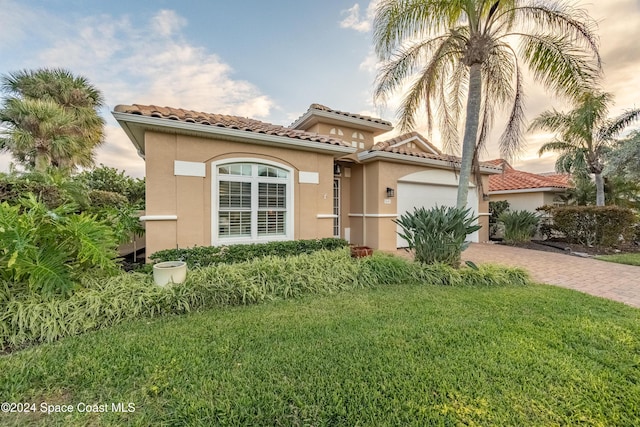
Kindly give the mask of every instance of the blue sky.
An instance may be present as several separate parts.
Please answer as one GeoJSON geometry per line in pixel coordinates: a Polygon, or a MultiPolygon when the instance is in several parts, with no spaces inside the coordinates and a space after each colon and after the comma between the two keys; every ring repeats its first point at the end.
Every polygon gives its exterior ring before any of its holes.
{"type": "MultiPolygon", "coordinates": [[[[135,176],[143,176],[145,165],[110,114],[115,105],[136,103],[164,105],[211,112],[247,116],[277,124],[288,125],[306,110],[311,103],[318,102],[340,110],[379,116],[394,122],[395,98],[384,108],[374,105],[371,93],[375,76],[375,58],[372,53],[370,30],[373,6],[369,0],[237,0],[233,1],[97,0],[63,0],[29,1],[0,0],[0,73],[4,74],[24,68],[65,67],[90,79],[105,95],[107,106],[103,112],[107,122],[107,140],[96,156],[99,162],[122,169],[135,176]]],[[[617,102],[611,114],[620,113],[624,107],[638,106],[640,49],[636,47],[640,29],[640,2],[636,0],[611,0],[597,3],[579,2],[598,22],[606,76],[604,89],[613,93],[617,102]]],[[[528,148],[515,165],[531,171],[553,170],[553,157],[538,158],[535,152],[549,135],[527,135],[528,148]]],[[[527,115],[530,119],[545,109],[567,107],[530,82],[527,86],[527,115]]],[[[498,157],[497,146],[490,143],[485,158],[498,157]]],[[[0,154],[0,170],[7,170],[10,156],[0,154]]],[[[417,131],[426,131],[425,123],[420,123],[417,131]]],[[[495,134],[499,134],[501,123],[498,119],[495,134]]]]}

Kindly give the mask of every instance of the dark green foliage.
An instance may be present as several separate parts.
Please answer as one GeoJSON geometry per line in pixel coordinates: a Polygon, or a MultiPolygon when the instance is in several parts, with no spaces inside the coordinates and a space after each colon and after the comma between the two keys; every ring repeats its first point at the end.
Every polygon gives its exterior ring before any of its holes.
{"type": "Polygon", "coordinates": [[[540,217],[532,212],[523,210],[521,211],[512,211],[502,212],[498,218],[500,222],[504,225],[504,241],[508,243],[529,242],[536,232],[540,221],[540,217]]]}
{"type": "Polygon", "coordinates": [[[56,208],[64,204],[73,204],[77,205],[79,209],[86,208],[89,202],[86,187],[74,179],[54,170],[45,173],[35,172],[0,174],[0,202],[5,201],[11,205],[19,205],[22,198],[29,193],[34,194],[37,200],[43,203],[50,209],[56,208]]]}
{"type": "Polygon", "coordinates": [[[120,208],[125,206],[128,204],[128,200],[125,196],[120,193],[110,191],[98,190],[91,190],[88,195],[89,197],[92,210],[96,210],[108,208],[120,208]]]}
{"type": "MultiPolygon", "coordinates": [[[[116,193],[124,197],[133,206],[139,209],[144,209],[145,195],[145,181],[142,179],[133,178],[126,175],[123,171],[101,164],[100,166],[88,171],[83,172],[78,175],[77,179],[85,184],[89,189],[104,192],[116,193]]],[[[115,204],[110,206],[117,207],[115,204]]]]}
{"type": "Polygon", "coordinates": [[[494,237],[498,232],[500,227],[498,217],[504,212],[509,210],[510,206],[509,202],[506,200],[499,201],[489,201],[489,213],[491,214],[489,218],[489,236],[494,237]]]}
{"type": "Polygon", "coordinates": [[[0,279],[13,288],[19,294],[24,292],[37,294],[47,297],[69,294],[76,285],[79,277],[88,272],[97,275],[100,271],[112,272],[116,269],[115,258],[116,240],[109,226],[90,215],[73,213],[74,207],[63,205],[50,211],[44,204],[37,201],[33,195],[21,200],[21,205],[10,206],[7,202],[0,203],[0,279]]]}
{"type": "Polygon", "coordinates": [[[461,252],[468,247],[469,242],[464,241],[468,235],[480,229],[481,225],[472,225],[477,221],[477,217],[472,217],[470,209],[463,209],[442,206],[432,208],[428,210],[424,208],[415,208],[413,212],[403,214],[396,222],[403,230],[399,235],[407,241],[410,249],[414,249],[416,262],[429,264],[442,262],[457,268],[460,263],[461,252]]]}
{"type": "Polygon", "coordinates": [[[523,270],[480,266],[477,270],[453,268],[444,264],[423,265],[390,255],[377,253],[370,257],[352,259],[347,248],[331,251],[321,250],[313,253],[287,257],[266,256],[252,261],[234,264],[223,264],[189,271],[185,283],[162,288],[154,285],[150,274],[125,273],[109,278],[83,277],[83,288],[69,297],[47,301],[36,295],[27,296],[11,295],[9,290],[3,293],[0,285],[0,300],[7,308],[0,313],[0,343],[15,345],[39,341],[49,341],[118,323],[126,319],[181,313],[213,307],[255,304],[275,299],[297,298],[305,294],[327,294],[357,288],[366,288],[403,283],[454,286],[507,286],[528,284],[528,277],[523,270]]]}
{"type": "Polygon", "coordinates": [[[151,255],[150,259],[156,262],[179,260],[187,262],[189,267],[202,267],[220,264],[228,264],[246,261],[265,256],[290,256],[300,254],[306,254],[321,250],[331,250],[345,247],[349,244],[344,239],[328,238],[318,239],[288,241],[251,244],[242,244],[213,247],[198,247],[183,249],[175,249],[159,251],[151,255]]]}
{"type": "Polygon", "coordinates": [[[541,209],[553,216],[553,230],[560,232],[571,242],[585,245],[610,247],[619,245],[621,238],[629,242],[633,237],[633,226],[636,221],[636,217],[631,209],[614,206],[568,206],[556,207],[546,206],[541,209]]]}

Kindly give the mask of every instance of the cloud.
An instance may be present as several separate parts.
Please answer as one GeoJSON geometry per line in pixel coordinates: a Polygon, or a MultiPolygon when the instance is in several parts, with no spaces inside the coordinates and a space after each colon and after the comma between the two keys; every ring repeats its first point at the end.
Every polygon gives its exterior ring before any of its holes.
{"type": "MultiPolygon", "coordinates": [[[[187,108],[196,110],[260,118],[268,117],[276,103],[250,82],[234,78],[234,70],[219,56],[205,48],[188,42],[181,31],[188,22],[173,10],[161,10],[141,23],[136,19],[135,25],[128,16],[99,15],[87,16],[65,23],[53,20],[44,12],[34,9],[30,12],[29,20],[23,19],[24,25],[49,28],[40,41],[42,48],[33,52],[31,58],[21,68],[64,67],[86,77],[104,93],[108,108],[102,112],[107,121],[106,142],[97,152],[97,161],[123,169],[135,176],[143,176],[144,165],[129,140],[110,114],[115,105],[136,103],[187,108]]],[[[0,168],[7,160],[0,158],[0,168]]],[[[16,28],[18,34],[26,28],[16,28]]],[[[8,16],[17,15],[9,11],[8,16]]]]}
{"type": "Polygon", "coordinates": [[[347,15],[340,23],[340,28],[345,28],[352,29],[359,32],[367,32],[371,30],[377,4],[379,0],[371,0],[363,17],[361,16],[360,5],[359,3],[354,4],[351,8],[342,11],[340,15],[347,15]]]}

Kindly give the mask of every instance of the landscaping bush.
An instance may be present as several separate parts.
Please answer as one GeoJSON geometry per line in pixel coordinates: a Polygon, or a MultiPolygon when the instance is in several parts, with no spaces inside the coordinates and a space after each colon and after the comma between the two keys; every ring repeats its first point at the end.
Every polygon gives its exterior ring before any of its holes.
{"type": "Polygon", "coordinates": [[[469,209],[461,209],[441,206],[432,208],[427,210],[423,207],[414,209],[413,213],[405,213],[399,219],[394,221],[403,229],[398,234],[408,242],[410,249],[414,249],[416,261],[427,264],[444,263],[456,268],[460,265],[461,252],[468,247],[469,242],[464,241],[468,235],[480,229],[481,225],[472,225],[478,218],[472,216],[469,209]]]}
{"type": "Polygon", "coordinates": [[[12,205],[20,205],[20,200],[27,194],[31,193],[38,200],[51,209],[56,208],[64,204],[76,204],[80,208],[86,207],[88,203],[87,193],[86,188],[80,183],[59,172],[51,171],[51,173],[30,172],[20,173],[0,174],[0,202],[6,202],[12,205]]]}
{"type": "Polygon", "coordinates": [[[127,199],[129,204],[138,209],[144,209],[145,195],[145,181],[127,176],[123,171],[110,167],[101,164],[100,166],[88,171],[78,174],[77,180],[82,183],[91,190],[96,190],[116,193],[127,199]]]}
{"type": "Polygon", "coordinates": [[[109,226],[89,215],[73,213],[75,206],[63,205],[51,211],[31,194],[27,198],[21,200],[21,205],[10,206],[7,202],[0,203],[0,279],[9,283],[14,292],[19,291],[34,292],[46,297],[69,294],[76,285],[79,277],[89,271],[93,274],[100,272],[114,272],[117,266],[114,260],[117,255],[115,251],[117,243],[109,226]]]}
{"type": "Polygon", "coordinates": [[[110,191],[98,190],[91,190],[88,194],[92,210],[110,208],[120,208],[128,205],[128,199],[122,194],[110,191]]]}
{"type": "Polygon", "coordinates": [[[155,286],[150,274],[126,273],[104,279],[84,277],[83,288],[69,297],[46,300],[35,294],[3,298],[0,285],[0,342],[3,348],[8,345],[17,346],[30,342],[53,341],[58,338],[112,325],[127,319],[184,313],[194,310],[221,306],[254,304],[278,298],[292,298],[311,293],[323,294],[356,288],[363,288],[400,283],[431,284],[454,286],[469,284],[479,286],[497,286],[520,285],[528,283],[526,272],[519,269],[508,269],[485,266],[473,270],[466,268],[458,270],[444,264],[423,265],[390,255],[376,253],[370,257],[354,260],[347,249],[323,251],[284,258],[271,256],[231,265],[224,264],[190,271],[184,284],[164,287],[155,286]]]}
{"type": "Polygon", "coordinates": [[[312,253],[321,250],[332,250],[348,246],[347,240],[334,238],[302,240],[249,244],[241,244],[225,246],[193,247],[195,248],[162,250],[151,255],[150,259],[155,262],[179,260],[186,262],[190,268],[222,264],[228,264],[248,261],[256,258],[273,255],[282,257],[295,255],[312,253]]]}
{"type": "Polygon", "coordinates": [[[508,211],[510,207],[509,201],[505,200],[499,201],[490,201],[489,204],[489,238],[495,237],[499,234],[500,230],[499,216],[504,212],[508,211]]]}
{"type": "Polygon", "coordinates": [[[550,213],[553,219],[553,229],[563,234],[569,242],[592,246],[602,246],[609,247],[618,245],[621,239],[628,241],[633,240],[633,225],[637,219],[631,209],[614,206],[568,206],[556,207],[546,206],[541,209],[550,213]]]}
{"type": "Polygon", "coordinates": [[[525,242],[529,242],[536,232],[540,219],[535,213],[523,210],[519,211],[504,212],[499,216],[499,220],[504,226],[504,241],[508,243],[525,242]]]}

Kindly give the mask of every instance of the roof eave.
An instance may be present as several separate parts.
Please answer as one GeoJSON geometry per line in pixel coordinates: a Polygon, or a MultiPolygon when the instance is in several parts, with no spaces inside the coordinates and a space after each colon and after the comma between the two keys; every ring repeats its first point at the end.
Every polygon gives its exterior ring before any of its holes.
{"type": "Polygon", "coordinates": [[[329,153],[339,156],[353,153],[358,149],[351,147],[298,139],[243,130],[191,123],[162,118],[150,117],[136,114],[116,112],[114,110],[113,115],[129,137],[138,151],[139,155],[144,159],[144,134],[146,130],[168,131],[183,134],[207,137],[215,136],[221,139],[242,142],[248,142],[267,145],[285,146],[293,149],[329,153]]]}
{"type": "Polygon", "coordinates": [[[332,112],[313,109],[311,109],[293,123],[289,128],[296,129],[304,129],[314,124],[315,124],[314,119],[321,118],[332,120],[336,122],[346,122],[353,125],[356,128],[372,131],[375,136],[385,133],[393,129],[393,126],[357,118],[332,112]]]}
{"type": "Polygon", "coordinates": [[[487,195],[499,195],[504,194],[523,193],[546,192],[552,192],[557,193],[566,192],[570,188],[552,187],[539,187],[537,188],[532,188],[516,189],[504,190],[488,191],[487,195]]]}
{"type": "MultiPolygon", "coordinates": [[[[441,160],[411,156],[403,154],[386,152],[387,151],[367,151],[365,152],[361,152],[357,154],[358,160],[364,163],[364,162],[382,159],[395,161],[403,163],[427,165],[435,168],[446,169],[454,169],[452,162],[441,160]]],[[[481,166],[479,171],[485,174],[499,174],[503,171],[495,169],[481,166]]]]}

